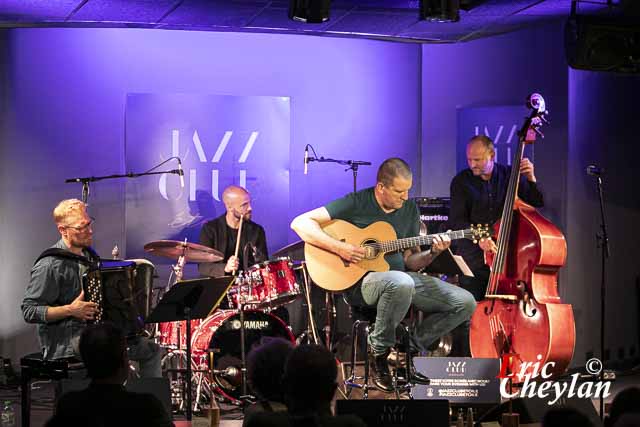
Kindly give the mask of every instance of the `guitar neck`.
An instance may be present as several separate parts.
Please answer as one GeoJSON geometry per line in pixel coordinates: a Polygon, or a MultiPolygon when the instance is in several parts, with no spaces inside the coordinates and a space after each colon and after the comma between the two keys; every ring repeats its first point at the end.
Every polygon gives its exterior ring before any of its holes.
{"type": "MultiPolygon", "coordinates": [[[[430,234],[432,235],[419,236],[394,240],[385,241],[379,242],[376,244],[382,252],[387,253],[424,245],[431,245],[436,235],[437,234],[430,234]]],[[[454,231],[449,231],[441,234],[447,235],[452,240],[466,238],[466,232],[469,230],[458,230],[454,231]]]]}

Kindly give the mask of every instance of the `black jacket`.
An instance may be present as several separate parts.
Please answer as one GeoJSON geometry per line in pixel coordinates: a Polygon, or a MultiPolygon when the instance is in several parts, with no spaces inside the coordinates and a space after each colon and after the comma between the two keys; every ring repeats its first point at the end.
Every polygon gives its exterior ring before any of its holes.
{"type": "MultiPolygon", "coordinates": [[[[240,269],[244,269],[243,262],[246,253],[247,267],[264,261],[268,259],[268,253],[265,234],[263,227],[249,220],[243,223],[241,240],[239,252],[239,256],[241,260],[240,269]]],[[[219,217],[204,224],[200,233],[200,244],[216,249],[224,254],[233,252],[234,248],[227,248],[228,237],[227,232],[226,213],[219,217]]],[[[212,277],[220,277],[225,275],[224,268],[230,255],[222,261],[214,263],[202,263],[197,266],[201,275],[212,277]]]]}
{"type": "MultiPolygon", "coordinates": [[[[448,227],[454,230],[467,228],[472,224],[487,224],[491,227],[501,216],[511,171],[510,166],[495,163],[493,172],[490,181],[484,181],[480,176],[474,176],[471,170],[467,168],[456,175],[453,179],[450,186],[451,206],[448,223],[448,227]]],[[[462,256],[472,270],[485,268],[484,255],[481,249],[470,241],[463,240],[455,241],[456,253],[462,256]]],[[[536,208],[544,206],[544,198],[537,184],[526,180],[524,176],[519,177],[518,195],[520,199],[536,208]]]]}

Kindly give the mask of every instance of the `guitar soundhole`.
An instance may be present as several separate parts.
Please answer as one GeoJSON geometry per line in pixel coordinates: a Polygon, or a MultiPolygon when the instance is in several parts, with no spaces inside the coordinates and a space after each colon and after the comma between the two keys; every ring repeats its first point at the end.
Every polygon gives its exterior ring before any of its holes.
{"type": "Polygon", "coordinates": [[[377,242],[374,240],[368,240],[363,243],[363,246],[365,250],[365,259],[373,259],[377,258],[380,252],[379,249],[374,246],[371,245],[377,242]]]}

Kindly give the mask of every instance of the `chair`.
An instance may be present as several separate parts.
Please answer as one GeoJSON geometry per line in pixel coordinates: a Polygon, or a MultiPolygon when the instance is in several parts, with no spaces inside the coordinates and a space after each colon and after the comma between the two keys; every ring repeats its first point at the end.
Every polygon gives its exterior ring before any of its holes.
{"type": "MultiPolygon", "coordinates": [[[[34,380],[52,380],[57,381],[81,375],[85,371],[83,363],[74,359],[44,360],[41,353],[33,353],[25,356],[20,359],[21,373],[21,418],[23,427],[30,427],[31,393],[31,382],[34,380]]],[[[61,392],[60,387],[56,387],[56,402],[61,392]]]]}
{"type": "MultiPolygon", "coordinates": [[[[353,321],[352,330],[351,350],[350,365],[350,376],[344,380],[347,398],[351,398],[351,393],[354,388],[362,389],[363,393],[363,399],[368,399],[370,366],[368,354],[368,339],[369,333],[373,330],[376,316],[376,307],[372,306],[362,306],[350,304],[346,297],[342,296],[349,305],[353,321]],[[356,373],[356,363],[358,351],[365,353],[364,364],[364,375],[359,377],[356,373]]],[[[412,366],[411,355],[411,351],[406,351],[409,347],[409,328],[406,324],[401,323],[396,334],[397,340],[395,351],[396,368],[400,365],[400,361],[399,348],[405,349],[405,366],[412,366]]],[[[404,383],[399,383],[398,369],[394,369],[392,377],[394,386],[394,392],[399,399],[401,392],[407,391],[412,400],[411,390],[414,385],[411,381],[411,378],[406,378],[404,383]]],[[[412,316],[411,309],[409,316],[412,316]]]]}

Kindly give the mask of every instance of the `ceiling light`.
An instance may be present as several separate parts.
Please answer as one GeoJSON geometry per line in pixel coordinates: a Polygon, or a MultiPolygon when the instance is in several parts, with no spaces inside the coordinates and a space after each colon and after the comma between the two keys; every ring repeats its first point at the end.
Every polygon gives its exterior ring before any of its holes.
{"type": "Polygon", "coordinates": [[[290,0],[289,11],[289,18],[293,20],[309,23],[321,23],[329,20],[330,0],[290,0]]]}
{"type": "Polygon", "coordinates": [[[455,22],[459,21],[460,0],[420,0],[420,19],[435,22],[455,22]]]}

